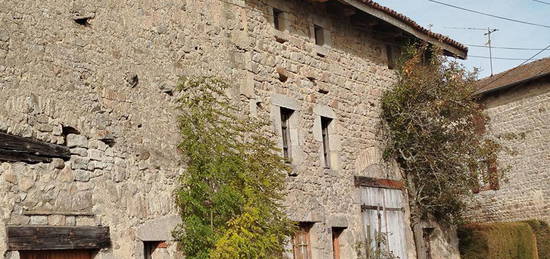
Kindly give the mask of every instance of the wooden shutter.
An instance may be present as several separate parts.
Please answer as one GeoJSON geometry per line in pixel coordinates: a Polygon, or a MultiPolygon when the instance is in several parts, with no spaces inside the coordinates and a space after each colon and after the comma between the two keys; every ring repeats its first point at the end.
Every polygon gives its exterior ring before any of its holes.
{"type": "Polygon", "coordinates": [[[64,251],[20,251],[20,258],[23,259],[92,259],[92,251],[86,250],[66,250],[64,251]]]}

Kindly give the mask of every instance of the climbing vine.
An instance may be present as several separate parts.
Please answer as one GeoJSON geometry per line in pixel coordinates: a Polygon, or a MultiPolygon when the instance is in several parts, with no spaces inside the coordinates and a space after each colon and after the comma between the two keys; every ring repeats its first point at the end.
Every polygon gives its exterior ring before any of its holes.
{"type": "Polygon", "coordinates": [[[497,154],[502,148],[495,139],[491,139],[482,133],[488,120],[481,105],[476,101],[475,84],[476,72],[471,73],[455,62],[446,60],[439,51],[431,51],[427,46],[410,46],[403,51],[403,58],[398,70],[398,81],[383,97],[382,116],[387,126],[390,140],[384,157],[395,159],[402,169],[409,193],[413,215],[420,219],[432,216],[439,221],[450,223],[460,220],[467,203],[467,197],[483,183],[494,181],[504,170],[490,172],[489,168],[495,168],[497,154]]]}
{"type": "Polygon", "coordinates": [[[180,177],[180,186],[177,192],[177,202],[183,221],[182,226],[174,233],[186,258],[198,259],[211,258],[279,258],[284,251],[285,242],[292,233],[294,224],[285,215],[281,203],[286,174],[288,169],[280,155],[265,122],[242,113],[233,103],[226,93],[230,85],[219,79],[207,76],[199,78],[182,78],[177,89],[180,91],[179,106],[181,113],[179,120],[179,127],[182,137],[179,147],[187,164],[186,173],[180,177]]]}

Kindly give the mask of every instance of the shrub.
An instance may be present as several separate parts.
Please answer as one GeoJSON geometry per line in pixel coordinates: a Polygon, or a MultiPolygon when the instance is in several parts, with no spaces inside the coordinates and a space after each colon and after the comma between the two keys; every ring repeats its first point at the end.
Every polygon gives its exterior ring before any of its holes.
{"type": "Polygon", "coordinates": [[[537,253],[537,246],[535,236],[529,224],[520,222],[518,223],[502,223],[474,224],[463,225],[458,228],[459,247],[461,258],[466,259],[534,259],[538,258],[537,253]]]}
{"type": "Polygon", "coordinates": [[[523,221],[531,226],[534,232],[537,240],[537,244],[539,259],[550,259],[550,227],[547,222],[536,220],[523,221]]]}
{"type": "Polygon", "coordinates": [[[293,230],[293,223],[287,218],[281,203],[285,186],[285,176],[288,169],[271,138],[273,134],[268,131],[268,123],[241,113],[226,94],[230,85],[216,78],[184,78],[178,88],[181,92],[179,126],[182,138],[179,148],[183,153],[187,167],[185,172],[180,178],[180,186],[175,193],[183,224],[174,234],[187,258],[194,259],[253,258],[279,258],[284,251],[284,245],[293,230]]]}
{"type": "Polygon", "coordinates": [[[455,223],[461,220],[462,211],[467,207],[465,199],[474,189],[478,189],[480,181],[489,182],[496,175],[490,175],[488,168],[489,161],[496,161],[496,157],[501,147],[496,141],[480,134],[479,129],[483,127],[488,119],[482,106],[476,101],[475,74],[467,71],[460,65],[455,62],[447,61],[438,51],[430,51],[427,46],[410,46],[404,51],[403,60],[398,70],[398,82],[384,94],[382,101],[382,116],[388,129],[388,144],[384,154],[386,159],[395,159],[402,170],[410,198],[410,203],[414,222],[431,216],[443,223],[455,223]]]}

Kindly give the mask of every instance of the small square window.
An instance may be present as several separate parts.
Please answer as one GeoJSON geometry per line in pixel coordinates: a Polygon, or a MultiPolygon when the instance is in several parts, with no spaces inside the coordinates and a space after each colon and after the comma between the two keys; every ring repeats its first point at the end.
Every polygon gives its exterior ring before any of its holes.
{"type": "Polygon", "coordinates": [[[273,18],[274,28],[277,30],[282,31],[284,26],[284,15],[283,11],[279,10],[280,9],[273,8],[273,18]]]}
{"type": "Polygon", "coordinates": [[[325,45],[325,33],[324,28],[318,25],[314,25],[314,30],[315,44],[321,46],[325,45]]]}

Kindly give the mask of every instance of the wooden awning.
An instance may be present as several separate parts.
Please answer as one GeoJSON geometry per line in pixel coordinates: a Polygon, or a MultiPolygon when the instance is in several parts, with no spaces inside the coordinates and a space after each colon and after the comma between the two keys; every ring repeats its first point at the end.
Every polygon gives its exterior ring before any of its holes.
{"type": "Polygon", "coordinates": [[[66,160],[70,158],[70,151],[68,147],[39,141],[30,138],[26,138],[9,134],[0,131],[0,161],[36,163],[43,162],[51,162],[53,158],[61,158],[66,160]]]}
{"type": "Polygon", "coordinates": [[[109,231],[109,227],[95,226],[64,227],[48,226],[7,226],[7,236],[8,250],[16,251],[17,250],[65,250],[100,249],[110,247],[111,244],[109,231]]]}

